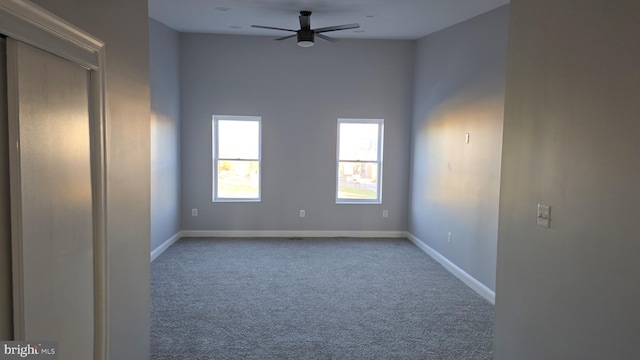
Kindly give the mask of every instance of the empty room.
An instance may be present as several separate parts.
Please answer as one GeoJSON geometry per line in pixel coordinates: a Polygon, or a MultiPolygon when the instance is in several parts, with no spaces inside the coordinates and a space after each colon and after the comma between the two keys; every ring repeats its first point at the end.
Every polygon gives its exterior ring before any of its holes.
{"type": "Polygon", "coordinates": [[[0,0],[0,341],[4,350],[49,349],[63,359],[550,359],[635,359],[640,352],[640,275],[639,103],[640,83],[640,3],[636,0],[436,0],[376,1],[88,0],[0,0]]]}
{"type": "Polygon", "coordinates": [[[286,4],[273,1],[274,9],[220,2],[202,8],[170,8],[171,2],[150,2],[150,35],[152,132],[152,154],[161,157],[152,180],[152,233],[152,357],[160,359],[210,354],[229,359],[330,358],[435,358],[488,359],[492,357],[494,299],[500,166],[509,6],[501,1],[439,13],[423,2],[411,2],[401,8],[378,1],[355,10],[340,2],[286,4]],[[318,34],[309,47],[299,35],[306,26],[318,34]],[[429,252],[472,287],[449,273],[425,252],[429,252]],[[401,26],[402,19],[414,14],[411,25],[401,26]],[[156,258],[174,240],[178,241],[156,258]]]}

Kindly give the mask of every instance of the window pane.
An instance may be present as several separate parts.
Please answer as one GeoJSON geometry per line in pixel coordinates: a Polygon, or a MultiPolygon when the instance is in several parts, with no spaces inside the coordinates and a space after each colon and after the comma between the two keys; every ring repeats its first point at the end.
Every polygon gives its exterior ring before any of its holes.
{"type": "Polygon", "coordinates": [[[217,167],[218,172],[217,191],[218,198],[259,198],[259,161],[235,161],[219,160],[217,167]]]}
{"type": "Polygon", "coordinates": [[[378,164],[365,162],[339,162],[338,187],[338,199],[378,199],[377,191],[378,173],[378,164]]]}
{"type": "Polygon", "coordinates": [[[259,159],[259,121],[218,120],[218,133],[219,151],[218,158],[237,159],[259,159]]]}
{"type": "Polygon", "coordinates": [[[357,160],[376,161],[378,156],[378,134],[379,124],[373,123],[340,123],[340,127],[339,160],[357,160]]]}

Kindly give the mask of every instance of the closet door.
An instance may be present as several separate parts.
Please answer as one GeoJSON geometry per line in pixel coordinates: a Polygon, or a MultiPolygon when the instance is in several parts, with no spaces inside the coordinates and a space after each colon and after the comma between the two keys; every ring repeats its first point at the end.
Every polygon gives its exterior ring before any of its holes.
{"type": "Polygon", "coordinates": [[[94,266],[90,126],[91,74],[90,70],[55,55],[9,38],[7,43],[11,202],[15,323],[16,338],[27,340],[59,341],[59,359],[92,359],[94,355],[94,266]]]}
{"type": "Polygon", "coordinates": [[[7,105],[6,80],[6,41],[4,37],[0,36],[0,340],[7,340],[13,339],[13,320],[12,316],[13,308],[12,304],[11,259],[10,205],[9,179],[8,130],[7,105]]]}

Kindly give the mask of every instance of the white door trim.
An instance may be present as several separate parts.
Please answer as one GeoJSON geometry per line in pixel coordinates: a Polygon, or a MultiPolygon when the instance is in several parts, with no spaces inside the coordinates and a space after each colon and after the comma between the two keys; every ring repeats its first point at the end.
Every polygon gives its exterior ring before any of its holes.
{"type": "MultiPolygon", "coordinates": [[[[106,176],[107,172],[106,145],[106,103],[105,90],[106,86],[105,43],[29,1],[21,0],[0,0],[0,34],[18,40],[66,59],[85,67],[91,71],[91,121],[90,125],[91,147],[91,166],[93,206],[94,240],[94,267],[95,341],[94,359],[101,360],[108,358],[108,282],[106,238],[106,176]]],[[[14,288],[14,329],[16,340],[24,339],[24,315],[22,307],[22,264],[15,260],[21,258],[21,249],[19,237],[12,236],[14,288]]],[[[9,95],[9,111],[16,108],[15,96],[9,95]]],[[[12,184],[11,192],[18,191],[12,184]]],[[[19,151],[12,144],[12,151],[19,151]]],[[[12,167],[10,171],[20,171],[12,167]]]]}

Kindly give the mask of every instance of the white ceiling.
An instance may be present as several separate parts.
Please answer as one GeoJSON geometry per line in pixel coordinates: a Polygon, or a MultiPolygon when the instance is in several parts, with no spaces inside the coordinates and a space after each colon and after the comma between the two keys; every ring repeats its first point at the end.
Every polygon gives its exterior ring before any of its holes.
{"type": "Polygon", "coordinates": [[[299,26],[298,16],[300,10],[309,10],[313,12],[311,19],[311,27],[315,28],[354,23],[360,23],[361,29],[332,32],[326,35],[338,38],[397,39],[416,39],[509,3],[509,0],[328,0],[321,1],[314,0],[149,0],[149,16],[180,32],[190,32],[245,35],[286,36],[288,32],[251,28],[252,24],[298,30],[299,26]]]}

